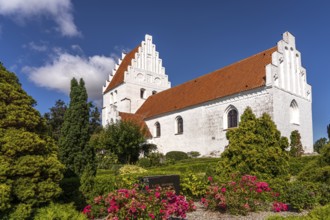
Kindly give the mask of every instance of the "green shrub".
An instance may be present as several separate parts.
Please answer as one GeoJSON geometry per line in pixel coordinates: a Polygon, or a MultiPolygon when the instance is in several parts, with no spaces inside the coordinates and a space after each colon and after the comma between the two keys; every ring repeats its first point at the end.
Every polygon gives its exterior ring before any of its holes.
{"type": "Polygon", "coordinates": [[[289,157],[287,151],[285,150],[288,146],[288,141],[286,137],[282,137],[280,132],[268,114],[263,114],[261,118],[256,118],[251,109],[252,108],[247,108],[241,116],[241,120],[238,127],[230,130],[226,133],[229,145],[221,155],[221,159],[216,167],[216,174],[224,178],[228,178],[233,173],[239,172],[242,175],[246,174],[255,175],[263,179],[268,179],[283,176],[283,177],[288,176],[289,172],[288,173],[289,166],[288,161],[289,157]]]}
{"type": "Polygon", "coordinates": [[[309,219],[315,219],[330,220],[330,204],[327,205],[322,207],[318,207],[314,209],[306,216],[306,220],[309,219]]]}
{"type": "Polygon", "coordinates": [[[58,200],[60,202],[68,203],[73,202],[76,208],[78,209],[82,209],[86,204],[85,198],[79,189],[81,185],[80,186],[80,181],[79,177],[67,177],[69,178],[65,178],[60,182],[60,186],[62,189],[63,190],[58,200]]]}
{"type": "Polygon", "coordinates": [[[321,151],[321,155],[314,160],[307,164],[306,166],[298,176],[298,179],[302,181],[307,181],[325,183],[330,184],[330,144],[326,144],[321,151]]]}
{"type": "Polygon", "coordinates": [[[44,219],[51,220],[87,220],[87,218],[81,213],[75,210],[75,209],[72,203],[70,204],[61,204],[51,203],[51,204],[46,207],[45,207],[38,209],[34,217],[34,220],[46,220],[44,219]]]}
{"type": "Polygon", "coordinates": [[[205,195],[208,184],[207,178],[206,178],[205,174],[196,174],[191,171],[188,173],[180,175],[180,185],[181,191],[183,194],[183,195],[191,197],[197,199],[195,198],[199,198],[204,195],[205,195]]]}
{"type": "Polygon", "coordinates": [[[141,167],[146,168],[151,167],[151,162],[149,158],[140,158],[137,164],[141,167]]]}
{"type": "Polygon", "coordinates": [[[119,174],[122,175],[131,174],[135,174],[144,173],[148,171],[138,166],[134,165],[125,165],[119,169],[119,174]]]}
{"type": "Polygon", "coordinates": [[[192,158],[196,158],[200,156],[201,154],[197,151],[190,151],[192,152],[188,152],[187,155],[192,158]]]}
{"type": "Polygon", "coordinates": [[[319,159],[319,155],[315,155],[317,156],[310,156],[294,157],[290,157],[289,162],[289,172],[290,174],[295,176],[299,174],[311,161],[317,160],[318,157],[319,159]]]}
{"type": "Polygon", "coordinates": [[[171,151],[167,153],[166,154],[166,160],[171,159],[169,160],[179,161],[184,159],[188,159],[188,157],[187,153],[180,151],[171,151]]]}
{"type": "Polygon", "coordinates": [[[319,200],[317,192],[319,187],[315,184],[306,182],[296,181],[295,182],[291,182],[287,184],[287,189],[283,192],[282,193],[279,198],[290,205],[291,209],[299,211],[299,212],[305,209],[310,209],[316,206],[317,205],[319,200]]]}

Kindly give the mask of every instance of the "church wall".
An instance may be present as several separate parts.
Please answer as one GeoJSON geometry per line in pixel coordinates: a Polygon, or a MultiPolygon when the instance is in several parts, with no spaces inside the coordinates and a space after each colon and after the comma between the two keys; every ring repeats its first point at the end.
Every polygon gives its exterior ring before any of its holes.
{"type": "Polygon", "coordinates": [[[150,141],[158,146],[158,150],[164,153],[176,150],[187,152],[192,151],[197,151],[204,155],[219,155],[224,149],[228,142],[226,138],[226,129],[224,129],[224,116],[227,108],[231,105],[236,108],[240,117],[246,108],[246,107],[250,106],[255,114],[259,117],[265,112],[268,112],[272,117],[272,96],[267,88],[262,88],[251,91],[244,92],[237,96],[232,96],[206,103],[169,114],[163,115],[163,116],[148,120],[146,122],[152,134],[155,135],[155,124],[158,120],[161,126],[161,137],[155,137],[150,141]],[[183,118],[184,128],[183,134],[179,135],[175,134],[175,120],[177,116],[181,116],[183,118]]]}
{"type": "Polygon", "coordinates": [[[301,136],[301,141],[303,145],[305,153],[309,153],[313,152],[313,140],[312,117],[312,109],[311,100],[308,99],[283,90],[279,88],[273,87],[274,111],[274,120],[276,124],[278,129],[281,131],[281,135],[287,137],[290,142],[290,136],[292,131],[298,130],[301,136]],[[298,106],[299,114],[299,123],[292,123],[291,119],[292,115],[290,113],[290,105],[293,100],[295,100],[298,106]]]}

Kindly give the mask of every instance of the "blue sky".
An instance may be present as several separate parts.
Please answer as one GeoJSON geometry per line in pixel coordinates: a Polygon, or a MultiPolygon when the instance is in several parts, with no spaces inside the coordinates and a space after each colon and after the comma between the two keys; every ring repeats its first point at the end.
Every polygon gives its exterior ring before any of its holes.
{"type": "Polygon", "coordinates": [[[47,112],[58,98],[68,102],[69,81],[73,76],[85,78],[90,98],[100,103],[102,87],[110,70],[122,52],[132,49],[143,40],[146,33],[151,34],[156,45],[173,86],[220,68],[274,46],[281,38],[281,34],[289,30],[296,38],[297,49],[301,52],[303,65],[307,70],[307,81],[313,88],[313,113],[314,141],[321,137],[326,137],[326,125],[330,123],[330,42],[330,2],[325,0],[308,1],[294,0],[235,0],[231,1],[217,0],[190,1],[186,0],[169,0],[165,1],[147,0],[129,0],[123,1],[101,0],[53,0],[49,1],[39,0],[30,0],[28,5],[25,0],[0,0],[0,61],[10,70],[17,74],[23,87],[39,104],[35,107],[42,113],[47,112]]]}

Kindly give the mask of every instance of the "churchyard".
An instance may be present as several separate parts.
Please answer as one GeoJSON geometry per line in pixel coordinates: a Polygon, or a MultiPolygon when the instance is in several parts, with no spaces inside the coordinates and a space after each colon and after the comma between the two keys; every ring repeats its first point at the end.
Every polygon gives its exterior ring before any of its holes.
{"type": "Polygon", "coordinates": [[[249,107],[243,113],[238,127],[227,130],[228,145],[220,157],[201,157],[197,151],[191,152],[172,151],[165,154],[160,153],[155,145],[149,144],[144,130],[133,121],[121,121],[103,128],[100,124],[98,109],[88,102],[84,81],[72,79],[69,106],[60,101],[43,116],[33,108],[35,102],[22,88],[15,75],[1,65],[0,70],[0,193],[0,219],[194,219],[193,214],[196,210],[234,218],[238,216],[248,216],[252,213],[271,213],[262,219],[330,219],[330,145],[328,139],[319,140],[315,145],[315,154],[304,154],[298,131],[293,131],[289,139],[281,136],[270,116],[265,114],[257,118],[249,107]],[[290,213],[289,218],[277,213],[290,213]],[[302,212],[304,216],[294,215],[302,212]]]}

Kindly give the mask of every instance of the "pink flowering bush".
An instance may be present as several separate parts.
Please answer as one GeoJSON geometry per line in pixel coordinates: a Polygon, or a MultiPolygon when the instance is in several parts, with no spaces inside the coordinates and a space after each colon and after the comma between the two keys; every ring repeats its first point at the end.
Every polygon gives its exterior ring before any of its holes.
{"type": "Polygon", "coordinates": [[[284,203],[280,202],[274,201],[273,206],[273,211],[275,212],[288,211],[288,205],[284,203]]]}
{"type": "Polygon", "coordinates": [[[150,189],[147,187],[143,190],[138,189],[137,185],[131,189],[120,189],[110,193],[105,196],[99,196],[94,199],[94,203],[85,207],[83,213],[90,219],[105,217],[112,220],[125,219],[167,219],[172,216],[185,218],[187,212],[193,211],[197,208],[193,205],[193,201],[186,201],[185,197],[181,195],[176,195],[174,191],[170,190],[165,190],[160,187],[154,189],[150,189]]]}
{"type": "MultiPolygon", "coordinates": [[[[273,197],[278,196],[278,194],[272,192],[270,186],[265,182],[258,182],[256,176],[244,175],[239,179],[233,180],[227,183],[219,184],[212,182],[212,178],[208,178],[211,184],[208,188],[205,197],[201,198],[201,202],[205,208],[213,210],[218,210],[222,212],[228,212],[232,214],[237,214],[246,215],[248,212],[261,210],[266,209],[269,205],[269,201],[272,201],[273,197]]],[[[285,210],[283,203],[279,211],[283,211],[287,210],[287,205],[285,210]]]]}

